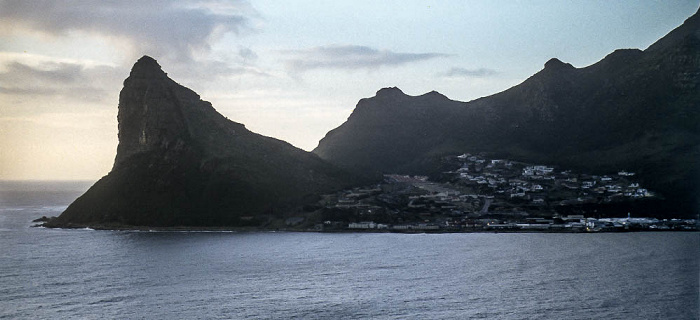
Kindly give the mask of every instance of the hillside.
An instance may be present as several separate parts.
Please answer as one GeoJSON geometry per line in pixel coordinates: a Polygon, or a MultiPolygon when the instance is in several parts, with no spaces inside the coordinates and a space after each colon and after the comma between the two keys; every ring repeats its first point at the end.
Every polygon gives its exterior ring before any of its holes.
{"type": "Polygon", "coordinates": [[[700,19],[696,13],[683,24],[645,50],[629,49],[617,50],[591,66],[579,69],[556,59],[549,60],[543,69],[520,84],[501,93],[468,102],[453,101],[436,92],[418,96],[408,96],[396,88],[381,89],[373,98],[362,99],[346,122],[326,135],[313,152],[322,158],[344,167],[372,169],[390,173],[430,173],[436,169],[436,159],[443,155],[481,152],[522,161],[559,165],[592,172],[608,173],[623,169],[637,172],[644,183],[667,199],[668,214],[693,215],[700,213],[700,166],[697,161],[700,157],[700,19]]]}

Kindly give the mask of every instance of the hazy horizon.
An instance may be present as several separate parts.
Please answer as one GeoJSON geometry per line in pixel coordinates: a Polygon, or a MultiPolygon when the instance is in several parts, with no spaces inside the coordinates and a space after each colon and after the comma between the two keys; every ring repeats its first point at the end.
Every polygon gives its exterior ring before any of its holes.
{"type": "Polygon", "coordinates": [[[542,69],[545,62],[554,57],[580,68],[595,63],[617,49],[634,48],[644,49],[679,25],[698,10],[699,1],[619,1],[555,2],[544,1],[332,2],[303,1],[288,3],[253,1],[151,1],[106,3],[76,0],[69,6],[53,1],[0,1],[0,180],[58,180],[91,181],[109,173],[116,154],[118,93],[134,62],[143,55],[154,57],[173,80],[197,92],[223,115],[257,133],[283,140],[307,151],[313,149],[325,134],[345,121],[359,99],[373,96],[381,87],[398,87],[411,96],[435,90],[454,100],[468,101],[508,89],[542,69]]]}

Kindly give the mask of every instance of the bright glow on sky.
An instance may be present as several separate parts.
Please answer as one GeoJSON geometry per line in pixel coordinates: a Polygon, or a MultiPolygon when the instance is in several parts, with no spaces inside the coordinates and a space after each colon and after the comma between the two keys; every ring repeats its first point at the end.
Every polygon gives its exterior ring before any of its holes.
{"type": "Polygon", "coordinates": [[[118,93],[133,63],[142,55],[154,56],[171,78],[197,92],[224,115],[258,133],[285,140],[305,150],[312,150],[325,133],[343,123],[359,99],[372,96],[382,87],[397,86],[408,94],[417,95],[436,90],[455,100],[466,101],[505,90],[540,70],[552,56],[578,67],[590,66],[617,48],[645,48],[680,24],[698,10],[699,1],[646,1],[630,0],[608,1],[489,0],[451,1],[292,1],[196,0],[178,1],[156,0],[98,2],[89,0],[59,1],[0,0],[0,179],[96,179],[108,173],[116,154],[118,93]]]}

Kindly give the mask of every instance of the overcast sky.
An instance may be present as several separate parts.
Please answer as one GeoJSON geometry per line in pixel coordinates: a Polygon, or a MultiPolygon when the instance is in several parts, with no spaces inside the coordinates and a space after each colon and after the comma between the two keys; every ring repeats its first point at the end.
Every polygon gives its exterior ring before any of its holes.
{"type": "Polygon", "coordinates": [[[589,66],[617,48],[645,48],[680,24],[698,10],[699,0],[506,1],[229,1],[209,0],[69,1],[0,1],[0,179],[96,179],[108,173],[116,154],[118,93],[134,62],[145,54],[156,59],[173,80],[192,89],[230,119],[245,124],[250,130],[287,141],[305,150],[313,149],[326,132],[344,123],[359,99],[373,96],[382,87],[397,86],[409,95],[418,95],[435,90],[455,100],[467,101],[503,91],[542,69],[548,59],[556,57],[577,67],[589,66]]]}

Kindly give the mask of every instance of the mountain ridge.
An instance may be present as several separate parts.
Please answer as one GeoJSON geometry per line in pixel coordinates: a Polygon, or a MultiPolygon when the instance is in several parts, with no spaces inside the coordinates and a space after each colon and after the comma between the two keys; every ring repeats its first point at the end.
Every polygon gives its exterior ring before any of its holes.
{"type": "Polygon", "coordinates": [[[517,85],[499,93],[467,102],[446,102],[436,99],[429,101],[407,96],[392,100],[378,94],[374,97],[361,100],[347,121],[324,137],[313,152],[332,163],[349,168],[366,168],[395,173],[430,173],[439,155],[467,152],[488,152],[498,156],[532,162],[554,164],[601,172],[615,172],[622,169],[635,170],[652,187],[664,191],[664,196],[687,204],[674,210],[700,212],[700,203],[697,196],[700,173],[695,161],[700,155],[699,109],[700,95],[700,24],[697,12],[678,27],[643,51],[636,49],[622,49],[612,52],[595,64],[580,69],[554,58],[546,62],[544,68],[517,85]]]}

